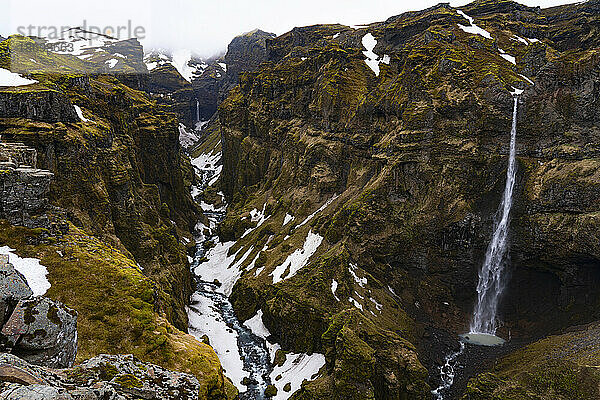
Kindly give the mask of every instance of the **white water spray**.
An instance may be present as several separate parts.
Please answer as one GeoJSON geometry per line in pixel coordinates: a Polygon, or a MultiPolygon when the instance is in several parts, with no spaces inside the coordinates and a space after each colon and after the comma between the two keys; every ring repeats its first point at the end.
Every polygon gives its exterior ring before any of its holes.
{"type": "Polygon", "coordinates": [[[200,111],[199,102],[200,101],[196,100],[196,123],[199,123],[200,121],[200,111]]]}
{"type": "Polygon", "coordinates": [[[444,400],[444,393],[448,391],[452,386],[457,372],[458,364],[458,358],[464,351],[465,347],[465,343],[461,341],[459,350],[446,356],[444,365],[440,366],[440,385],[436,389],[431,392],[433,395],[435,400],[444,400]]]}
{"type": "Polygon", "coordinates": [[[510,143],[510,151],[506,183],[502,200],[498,211],[501,212],[501,219],[497,221],[492,239],[487,249],[484,263],[479,273],[479,280],[477,288],[478,298],[469,332],[495,335],[497,328],[497,312],[498,302],[504,288],[504,271],[508,249],[508,233],[510,212],[512,206],[516,172],[516,133],[518,98],[521,91],[515,90],[510,143]]]}

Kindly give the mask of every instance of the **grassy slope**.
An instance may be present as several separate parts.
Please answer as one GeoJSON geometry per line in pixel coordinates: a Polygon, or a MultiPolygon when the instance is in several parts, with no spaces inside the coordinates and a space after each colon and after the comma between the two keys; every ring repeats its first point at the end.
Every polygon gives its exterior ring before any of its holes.
{"type": "Polygon", "coordinates": [[[105,244],[82,230],[71,225],[69,234],[61,238],[43,239],[42,244],[32,245],[32,238],[39,238],[44,231],[11,226],[6,221],[0,221],[0,244],[15,248],[20,256],[39,258],[49,271],[48,278],[52,285],[47,295],[64,303],[78,312],[79,361],[103,353],[115,354],[130,353],[145,361],[155,363],[167,368],[194,373],[203,385],[203,395],[212,398],[224,398],[226,393],[232,394],[235,389],[223,376],[220,363],[212,348],[173,327],[162,314],[156,311],[156,303],[166,295],[154,282],[143,274],[133,261],[118,250],[105,244]]]}

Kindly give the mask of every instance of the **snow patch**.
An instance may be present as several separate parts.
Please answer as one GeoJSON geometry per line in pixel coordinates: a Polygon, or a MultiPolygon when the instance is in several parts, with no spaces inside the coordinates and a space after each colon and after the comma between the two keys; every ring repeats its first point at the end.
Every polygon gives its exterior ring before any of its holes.
{"type": "Polygon", "coordinates": [[[207,282],[211,282],[218,281],[221,285],[217,291],[224,294],[229,297],[235,284],[242,273],[241,266],[252,251],[254,247],[253,246],[242,255],[237,262],[235,261],[240,250],[231,255],[228,255],[229,251],[236,242],[232,241],[223,243],[219,242],[212,248],[206,254],[207,261],[200,264],[194,269],[194,273],[203,280],[207,282]]]}
{"type": "Polygon", "coordinates": [[[354,279],[357,284],[363,288],[364,288],[368,281],[366,277],[364,278],[359,278],[357,274],[356,275],[357,266],[354,264],[350,264],[349,272],[350,272],[354,279]]]}
{"type": "Polygon", "coordinates": [[[116,59],[109,59],[104,63],[108,65],[110,69],[112,69],[116,66],[119,61],[116,59]]]}
{"type": "Polygon", "coordinates": [[[339,301],[341,300],[337,297],[335,292],[336,292],[338,285],[338,284],[336,280],[332,280],[331,289],[332,292],[334,297],[337,301],[339,301]]]}
{"type": "Polygon", "coordinates": [[[237,342],[238,338],[237,332],[228,326],[223,318],[220,314],[213,300],[194,292],[191,298],[191,304],[187,309],[189,324],[189,332],[201,342],[203,334],[209,337],[210,343],[217,355],[227,375],[233,382],[239,391],[246,391],[246,386],[241,384],[244,377],[249,377],[249,373],[243,370],[243,363],[237,342]]]}
{"type": "Polygon", "coordinates": [[[457,24],[459,28],[465,32],[472,34],[478,34],[488,39],[492,39],[491,34],[487,31],[474,24],[474,18],[470,17],[460,10],[457,10],[457,13],[465,18],[470,22],[470,26],[466,26],[459,24],[457,24]]]}
{"type": "Polygon", "coordinates": [[[192,57],[191,55],[191,51],[186,49],[180,49],[173,52],[172,57],[172,64],[178,71],[183,78],[190,82],[195,71],[195,68],[189,65],[192,57]]]}
{"type": "Polygon", "coordinates": [[[328,200],[318,209],[314,212],[305,218],[300,224],[296,226],[296,229],[304,225],[309,221],[318,213],[322,211],[330,205],[333,201],[339,197],[339,195],[334,195],[328,200]]]}
{"type": "Polygon", "coordinates": [[[283,263],[275,268],[271,273],[273,277],[273,285],[281,281],[292,277],[303,267],[304,267],[310,258],[316,251],[322,242],[323,237],[318,234],[313,233],[309,231],[304,243],[303,248],[295,250],[292,254],[289,255],[283,263]],[[284,279],[283,275],[289,267],[289,272],[284,279]]]}
{"type": "Polygon", "coordinates": [[[527,39],[520,37],[516,35],[515,35],[510,39],[517,41],[518,41],[526,45],[529,45],[530,43],[527,39]]]}
{"type": "Polygon", "coordinates": [[[263,313],[260,309],[255,316],[251,318],[244,322],[244,325],[251,330],[253,334],[261,338],[265,339],[271,335],[270,333],[264,324],[262,320],[263,313]]]}
{"type": "Polygon", "coordinates": [[[383,305],[377,302],[375,299],[371,298],[370,299],[370,300],[375,306],[378,311],[381,311],[383,309],[383,305]]]}
{"type": "Polygon", "coordinates": [[[380,72],[378,57],[373,51],[377,43],[377,41],[371,33],[368,33],[363,36],[362,41],[363,46],[367,49],[362,53],[366,56],[365,63],[372,69],[376,76],[378,76],[380,72]]]}
{"type": "Polygon", "coordinates": [[[288,223],[294,220],[294,217],[288,213],[287,212],[284,218],[284,219],[282,227],[283,226],[287,225],[288,223]]]}
{"type": "Polygon", "coordinates": [[[263,206],[262,211],[258,211],[256,208],[251,211],[250,212],[251,221],[257,223],[257,224],[254,228],[250,228],[245,231],[241,238],[243,238],[254,230],[261,226],[264,222],[270,218],[270,216],[266,217],[265,216],[266,202],[263,206]]]}
{"type": "Polygon", "coordinates": [[[18,271],[23,275],[32,291],[34,296],[39,296],[44,295],[51,286],[51,285],[46,276],[48,272],[45,266],[41,265],[39,259],[31,258],[23,258],[14,253],[15,250],[7,246],[0,247],[0,254],[5,254],[9,256],[9,261],[14,267],[18,271]]]}
{"type": "Polygon", "coordinates": [[[529,83],[532,85],[535,85],[533,81],[529,78],[521,74],[519,74],[520,77],[524,79],[529,83]]]}
{"type": "Polygon", "coordinates": [[[73,106],[78,116],[82,122],[89,122],[89,120],[84,117],[82,111],[80,107],[76,105],[73,106]]]}
{"type": "Polygon", "coordinates": [[[304,380],[310,381],[316,377],[319,371],[325,364],[325,359],[324,355],[316,353],[311,355],[303,354],[287,353],[285,363],[281,366],[274,366],[273,370],[270,375],[271,381],[277,389],[277,394],[271,399],[276,400],[286,400],[295,392],[300,389],[301,385],[304,380]],[[287,383],[290,383],[291,389],[288,393],[282,390],[287,383]],[[282,379],[276,380],[276,379],[280,374],[282,379]]]}
{"type": "Polygon", "coordinates": [[[20,75],[3,68],[0,68],[0,86],[7,86],[12,87],[28,85],[38,83],[38,81],[24,78],[20,75]]]}
{"type": "Polygon", "coordinates": [[[363,308],[362,303],[361,305],[358,301],[351,297],[349,297],[348,301],[354,305],[354,306],[362,311],[364,311],[363,308]]]}
{"type": "Polygon", "coordinates": [[[183,123],[179,123],[179,140],[181,145],[185,148],[187,148],[195,144],[199,139],[193,132],[188,130],[183,123]]]}
{"type": "Polygon", "coordinates": [[[218,62],[220,63],[216,63],[222,68],[222,70],[226,72],[227,70],[227,65],[226,63],[218,62]]]}
{"type": "Polygon", "coordinates": [[[503,49],[499,48],[497,49],[499,50],[501,57],[502,57],[513,64],[517,65],[516,64],[516,58],[506,53],[503,49]]]}

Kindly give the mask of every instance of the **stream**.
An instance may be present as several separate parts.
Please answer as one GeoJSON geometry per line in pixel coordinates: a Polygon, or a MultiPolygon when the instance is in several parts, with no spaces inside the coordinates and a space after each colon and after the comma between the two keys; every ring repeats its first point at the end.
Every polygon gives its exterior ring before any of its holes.
{"type": "MultiPolygon", "coordinates": [[[[269,375],[273,369],[270,359],[270,355],[265,339],[256,335],[246,326],[237,319],[232,305],[226,295],[220,291],[220,285],[213,282],[203,281],[196,273],[196,268],[206,260],[207,251],[204,246],[205,242],[219,240],[212,232],[214,227],[224,219],[225,213],[224,209],[215,210],[215,208],[200,201],[204,215],[209,219],[209,228],[200,223],[197,225],[195,254],[190,263],[195,289],[188,307],[189,325],[189,332],[202,342],[205,335],[217,354],[223,366],[225,373],[233,382],[240,392],[239,399],[246,400],[265,400],[265,390],[271,383],[269,375]]],[[[220,172],[213,157],[204,157],[208,160],[201,166],[196,165],[196,172],[201,182],[200,187],[194,192],[198,193],[209,185],[211,181],[217,177],[220,172]]]]}

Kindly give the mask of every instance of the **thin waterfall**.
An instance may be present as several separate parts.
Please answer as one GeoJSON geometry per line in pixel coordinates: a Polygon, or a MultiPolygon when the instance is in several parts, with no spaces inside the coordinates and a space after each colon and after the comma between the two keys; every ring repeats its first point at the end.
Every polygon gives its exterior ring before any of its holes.
{"type": "Polygon", "coordinates": [[[196,101],[196,123],[199,123],[200,121],[200,111],[199,102],[197,98],[196,101]]]}
{"type": "Polygon", "coordinates": [[[514,100],[510,146],[510,151],[506,183],[498,214],[502,213],[500,220],[496,222],[494,233],[487,249],[484,263],[479,273],[479,280],[477,288],[478,297],[470,327],[470,332],[495,335],[497,328],[497,312],[498,302],[504,288],[504,272],[508,250],[508,233],[515,181],[516,171],[516,128],[517,122],[518,90],[514,94],[514,100]]]}

